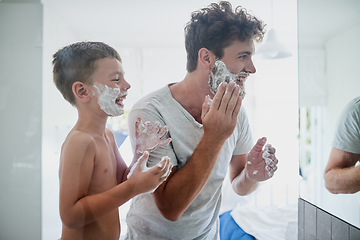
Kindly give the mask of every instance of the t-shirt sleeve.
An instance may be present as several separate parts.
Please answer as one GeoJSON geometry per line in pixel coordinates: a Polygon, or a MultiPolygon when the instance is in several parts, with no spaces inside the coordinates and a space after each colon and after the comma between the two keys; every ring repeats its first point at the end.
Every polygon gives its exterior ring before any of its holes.
{"type": "MultiPolygon", "coordinates": [[[[161,116],[161,115],[157,113],[156,109],[152,109],[151,106],[146,105],[142,106],[140,103],[140,107],[138,106],[130,111],[128,120],[129,136],[131,141],[132,151],[135,152],[135,140],[136,142],[135,133],[135,123],[138,117],[142,117],[141,118],[143,122],[149,121],[154,124],[157,120],[163,128],[165,124],[161,116]]],[[[170,157],[170,161],[173,166],[177,166],[177,161],[176,157],[172,148],[172,144],[171,141],[168,145],[159,147],[155,150],[150,153],[149,158],[147,164],[148,167],[153,167],[161,161],[162,157],[166,156],[170,157]]],[[[169,132],[161,139],[166,139],[171,137],[169,132]]]]}
{"type": "Polygon", "coordinates": [[[353,153],[360,154],[360,97],[358,100],[354,100],[349,103],[346,107],[342,113],[340,118],[338,122],[338,126],[333,143],[333,147],[349,152],[353,153]]]}
{"type": "Polygon", "coordinates": [[[253,141],[251,131],[248,120],[247,115],[244,108],[242,107],[239,114],[238,119],[238,124],[236,130],[238,133],[239,138],[237,140],[236,146],[233,155],[240,155],[248,153],[252,148],[253,144],[253,141]]]}

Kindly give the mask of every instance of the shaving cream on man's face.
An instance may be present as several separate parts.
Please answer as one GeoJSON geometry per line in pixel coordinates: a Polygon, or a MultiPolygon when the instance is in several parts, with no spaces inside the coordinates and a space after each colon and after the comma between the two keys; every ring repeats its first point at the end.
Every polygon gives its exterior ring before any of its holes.
{"type": "Polygon", "coordinates": [[[246,79],[248,75],[248,73],[244,72],[240,72],[236,74],[231,73],[227,68],[224,62],[220,60],[216,60],[214,64],[214,67],[210,74],[209,78],[209,82],[210,92],[215,95],[219,86],[223,82],[229,83],[230,82],[234,82],[238,84],[240,88],[240,92],[239,94],[243,99],[245,95],[245,89],[243,84],[246,79]],[[239,82],[242,83],[239,85],[239,82]]]}
{"type": "Polygon", "coordinates": [[[124,108],[123,101],[127,95],[127,91],[122,91],[121,92],[119,88],[112,88],[102,84],[95,82],[93,86],[95,90],[94,91],[93,96],[97,95],[98,97],[98,103],[101,109],[107,114],[111,116],[119,116],[123,114],[124,112],[124,108]]]}

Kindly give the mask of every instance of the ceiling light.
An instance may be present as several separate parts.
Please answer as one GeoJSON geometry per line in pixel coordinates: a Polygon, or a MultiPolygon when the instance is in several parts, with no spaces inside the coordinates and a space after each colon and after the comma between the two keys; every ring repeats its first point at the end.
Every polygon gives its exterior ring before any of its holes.
{"type": "Polygon", "coordinates": [[[285,45],[283,44],[278,40],[276,31],[274,29],[270,29],[268,33],[267,32],[267,37],[265,41],[259,48],[256,52],[257,53],[261,54],[264,58],[269,59],[277,59],[289,57],[292,55],[285,45]]]}

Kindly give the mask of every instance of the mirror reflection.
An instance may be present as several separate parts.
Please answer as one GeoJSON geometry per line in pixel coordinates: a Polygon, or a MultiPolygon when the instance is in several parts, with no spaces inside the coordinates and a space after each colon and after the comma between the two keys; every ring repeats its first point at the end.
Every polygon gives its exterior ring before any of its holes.
{"type": "Polygon", "coordinates": [[[357,78],[358,60],[360,49],[358,42],[360,35],[360,2],[355,0],[335,1],[320,0],[322,1],[298,0],[299,36],[299,93],[300,115],[300,173],[301,177],[300,192],[300,197],[316,205],[326,211],[358,227],[360,226],[360,208],[359,179],[355,178],[359,171],[357,164],[359,160],[359,109],[360,83],[357,78]]]}

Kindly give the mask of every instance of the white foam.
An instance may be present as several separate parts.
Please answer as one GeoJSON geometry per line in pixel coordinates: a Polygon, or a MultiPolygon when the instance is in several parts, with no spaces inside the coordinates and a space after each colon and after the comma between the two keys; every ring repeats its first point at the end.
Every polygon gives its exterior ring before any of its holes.
{"type": "Polygon", "coordinates": [[[107,114],[111,116],[119,116],[123,114],[124,112],[124,108],[116,103],[116,99],[120,97],[128,95],[126,91],[121,92],[119,88],[111,88],[105,85],[95,82],[93,86],[95,90],[93,94],[98,96],[98,103],[101,109],[107,114]]]}
{"type": "MultiPolygon", "coordinates": [[[[161,171],[164,170],[165,166],[164,160],[168,160],[170,161],[170,159],[168,156],[164,156],[160,159],[162,160],[157,164],[157,166],[162,168],[161,171]]],[[[147,161],[143,161],[140,166],[140,170],[143,172],[147,172],[152,168],[147,167],[147,161]]],[[[132,167],[129,172],[127,176],[127,179],[129,179],[133,173],[138,164],[139,161],[137,161],[132,167]]],[[[167,175],[171,173],[172,168],[172,164],[170,163],[170,167],[168,169],[165,174],[162,175],[162,178],[167,176],[167,175]]],[[[152,190],[147,193],[153,193],[161,184],[160,182],[160,184],[156,186],[153,190],[152,190]]],[[[155,165],[154,167],[156,167],[155,165]]]]}
{"type": "MultiPolygon", "coordinates": [[[[240,75],[247,75],[247,73],[241,72],[240,72],[236,74],[231,73],[227,68],[224,62],[218,59],[214,62],[214,67],[210,74],[208,83],[210,88],[210,92],[213,94],[216,94],[218,88],[222,82],[230,83],[231,82],[236,82],[240,75]]],[[[246,95],[244,86],[239,85],[240,89],[240,91],[239,95],[244,99],[245,93],[246,95]]]]}
{"type": "Polygon", "coordinates": [[[266,164],[265,168],[269,177],[273,176],[274,173],[270,170],[272,170],[270,166],[269,165],[274,161],[268,157],[270,157],[270,152],[269,148],[271,147],[271,144],[266,144],[262,156],[264,159],[266,164]]]}

